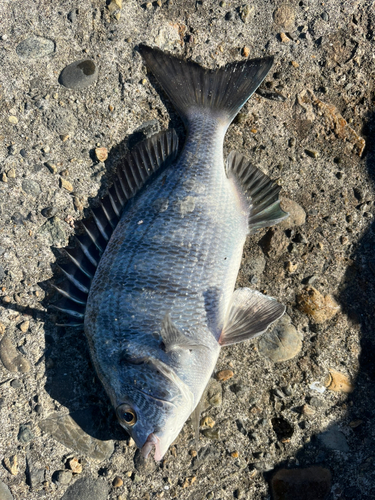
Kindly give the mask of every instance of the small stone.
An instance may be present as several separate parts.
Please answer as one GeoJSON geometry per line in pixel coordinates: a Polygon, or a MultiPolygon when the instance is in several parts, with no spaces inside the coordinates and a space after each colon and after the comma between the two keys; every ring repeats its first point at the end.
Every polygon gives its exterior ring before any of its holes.
{"type": "Polygon", "coordinates": [[[61,133],[60,138],[62,142],[66,142],[69,138],[69,134],[62,134],[61,133]]]}
{"type": "Polygon", "coordinates": [[[216,440],[220,438],[220,429],[218,428],[214,428],[216,429],[207,429],[203,430],[203,435],[208,438],[214,440],[216,440]]]}
{"type": "Polygon", "coordinates": [[[107,160],[108,156],[108,152],[107,148],[103,147],[100,147],[95,149],[95,153],[96,157],[99,162],[104,162],[107,160]]]}
{"type": "Polygon", "coordinates": [[[73,473],[78,474],[82,473],[83,468],[82,465],[76,457],[72,458],[67,462],[70,468],[70,469],[73,473]]]}
{"type": "Polygon", "coordinates": [[[296,356],[301,351],[302,345],[302,337],[291,323],[289,316],[285,315],[279,320],[273,329],[264,333],[260,338],[258,342],[258,349],[260,354],[270,359],[276,363],[289,360],[296,356]]]}
{"type": "Polygon", "coordinates": [[[18,436],[17,437],[19,441],[23,443],[27,443],[33,439],[34,439],[34,435],[31,429],[28,425],[20,425],[19,430],[18,436]]]}
{"type": "Polygon", "coordinates": [[[61,187],[65,189],[69,192],[73,192],[74,189],[72,184],[67,180],[65,178],[61,177],[60,179],[60,183],[61,187]]]}
{"type": "Polygon", "coordinates": [[[51,245],[58,246],[64,246],[67,237],[65,229],[66,225],[57,217],[52,217],[43,225],[41,229],[41,233],[45,234],[51,242],[51,245]]]}
{"type": "Polygon", "coordinates": [[[283,32],[280,33],[280,38],[282,43],[289,43],[291,41],[289,37],[283,32]]]}
{"type": "Polygon", "coordinates": [[[75,208],[79,211],[83,211],[84,207],[80,199],[76,197],[74,199],[74,204],[75,208]]]}
{"type": "Polygon", "coordinates": [[[228,380],[234,376],[234,372],[231,370],[222,370],[216,374],[216,379],[219,381],[223,382],[228,380]]]}
{"type": "Polygon", "coordinates": [[[295,14],[293,9],[291,5],[287,3],[283,3],[274,11],[273,16],[274,21],[276,24],[286,28],[290,28],[293,26],[295,19],[295,14]]]}
{"type": "MultiPolygon", "coordinates": [[[[86,429],[88,422],[93,422],[93,427],[95,423],[95,408],[87,408],[84,410],[78,410],[71,415],[60,415],[58,414],[38,423],[40,429],[48,434],[68,448],[77,452],[94,460],[103,461],[108,459],[113,452],[114,446],[112,441],[104,441],[93,437],[87,433],[78,425],[77,421],[82,422],[86,429]]],[[[92,435],[97,434],[97,426],[92,431],[92,435]]]]}
{"type": "Polygon", "coordinates": [[[47,162],[46,161],[45,166],[48,168],[52,174],[56,174],[57,173],[57,169],[56,165],[53,164],[49,162],[47,162]]]}
{"type": "Polygon", "coordinates": [[[197,456],[197,451],[195,450],[190,450],[189,454],[194,458],[197,456]]]}
{"type": "Polygon", "coordinates": [[[332,428],[318,435],[319,440],[324,447],[330,450],[335,450],[344,452],[348,452],[350,450],[346,439],[343,433],[334,425],[332,428]]]}
{"type": "Polygon", "coordinates": [[[12,380],[10,384],[12,388],[18,389],[22,387],[22,382],[20,380],[16,379],[15,379],[13,380],[12,380]]]}
{"type": "Polygon", "coordinates": [[[269,257],[275,258],[285,253],[287,249],[290,242],[283,230],[278,227],[270,228],[266,233],[261,239],[259,243],[264,253],[269,257]]]}
{"type": "Polygon", "coordinates": [[[329,20],[329,14],[328,16],[327,12],[323,12],[321,15],[321,17],[324,21],[328,22],[329,20]]]}
{"type": "Polygon", "coordinates": [[[291,60],[291,64],[294,68],[298,68],[299,66],[299,64],[295,61],[293,60],[292,62],[291,60]]]}
{"type": "MultiPolygon", "coordinates": [[[[7,470],[14,476],[18,474],[19,470],[18,462],[18,458],[17,455],[13,455],[13,456],[4,458],[4,464],[7,470]]],[[[0,494],[0,498],[1,500],[1,496],[0,494]]]]}
{"type": "Polygon", "coordinates": [[[7,173],[7,177],[10,178],[15,178],[16,176],[16,172],[14,168],[10,169],[7,173]]]}
{"type": "Polygon", "coordinates": [[[201,419],[200,425],[203,427],[208,427],[213,428],[215,424],[215,421],[209,416],[207,416],[201,419]]]}
{"type": "Polygon", "coordinates": [[[20,354],[11,341],[7,336],[4,336],[0,343],[0,358],[5,368],[10,371],[16,373],[26,373],[30,371],[30,363],[20,354]]]}
{"type": "Polygon", "coordinates": [[[114,488],[118,488],[122,486],[123,484],[123,480],[118,476],[116,476],[113,481],[112,484],[114,488]]]}
{"type": "Polygon", "coordinates": [[[289,213],[289,217],[283,220],[278,226],[284,229],[289,229],[293,227],[297,227],[303,225],[306,221],[306,213],[304,209],[300,205],[294,201],[287,198],[281,197],[281,207],[283,211],[289,213]]]}
{"type": "Polygon", "coordinates": [[[296,297],[299,310],[308,315],[317,323],[320,324],[330,320],[340,311],[340,306],[334,299],[332,296],[328,295],[323,296],[318,290],[311,286],[308,286],[296,297]]]}
{"type": "Polygon", "coordinates": [[[56,215],[57,211],[58,211],[57,207],[47,207],[41,210],[41,214],[46,218],[50,218],[56,215]]]}
{"type": "Polygon", "coordinates": [[[305,416],[308,417],[313,416],[316,412],[315,408],[314,408],[308,404],[304,404],[301,409],[301,413],[305,416]]]}
{"type": "Polygon", "coordinates": [[[242,56],[245,57],[249,57],[250,53],[250,49],[246,46],[245,45],[242,49],[242,56]]]}
{"type": "Polygon", "coordinates": [[[354,391],[354,386],[348,376],[333,369],[329,369],[329,374],[324,384],[329,390],[337,392],[350,393],[354,391]]]}
{"type": "Polygon", "coordinates": [[[8,179],[6,173],[4,173],[6,172],[2,173],[2,178],[1,176],[2,182],[7,183],[8,181],[8,179]]]}
{"type": "Polygon", "coordinates": [[[11,124],[15,125],[18,124],[18,118],[15,116],[10,115],[8,118],[8,120],[11,124]]]}
{"type": "Polygon", "coordinates": [[[187,488],[191,486],[195,483],[196,479],[197,479],[196,476],[192,476],[185,479],[182,485],[183,488],[187,488]]]}
{"type": "Polygon", "coordinates": [[[298,263],[293,263],[292,261],[288,261],[285,266],[288,273],[292,274],[295,273],[298,268],[298,263]]]}
{"type": "Polygon", "coordinates": [[[331,487],[331,472],[325,468],[317,466],[313,466],[305,469],[280,469],[274,474],[271,480],[271,484],[272,496],[274,500],[293,500],[297,499],[304,500],[324,500],[330,491],[331,487]]]}
{"type": "Polygon", "coordinates": [[[222,386],[219,381],[213,380],[211,380],[207,392],[206,399],[209,405],[216,407],[220,407],[222,404],[222,386]]]}
{"type": "Polygon", "coordinates": [[[320,155],[319,154],[316,150],[313,150],[305,149],[305,153],[310,157],[315,159],[316,158],[320,155]]]}
{"type": "Polygon", "coordinates": [[[108,9],[111,13],[116,11],[117,10],[121,10],[122,8],[122,0],[111,0],[107,7],[108,9]]]}
{"type": "Polygon", "coordinates": [[[56,481],[61,484],[64,485],[66,485],[70,483],[72,479],[73,475],[72,476],[72,471],[68,470],[60,470],[55,473],[56,475],[56,481]]]}
{"type": "Polygon", "coordinates": [[[17,45],[16,50],[17,55],[22,59],[39,59],[47,56],[55,51],[55,43],[51,40],[43,37],[35,36],[30,36],[17,45]]]}
{"type": "Polygon", "coordinates": [[[30,325],[30,321],[27,320],[20,324],[20,328],[23,333],[26,333],[28,330],[30,325]]]}
{"type": "Polygon", "coordinates": [[[109,492],[109,488],[106,482],[102,480],[98,479],[94,479],[90,477],[84,477],[86,478],[81,478],[76,481],[70,486],[68,488],[65,493],[61,498],[61,500],[103,500],[107,498],[109,492]]]}
{"type": "Polygon", "coordinates": [[[59,79],[59,83],[63,85],[68,88],[76,90],[82,89],[87,87],[92,84],[97,80],[98,74],[98,69],[94,61],[88,59],[84,59],[72,63],[63,69],[60,75],[59,79]]]}
{"type": "Polygon", "coordinates": [[[0,480],[0,499],[3,500],[14,500],[12,495],[7,485],[0,480]]]}
{"type": "Polygon", "coordinates": [[[231,457],[234,458],[238,458],[239,456],[239,452],[237,451],[235,451],[231,453],[231,457]]]}
{"type": "Polygon", "coordinates": [[[3,335],[5,332],[5,326],[4,324],[0,322],[0,335],[3,335]]]}
{"type": "Polygon", "coordinates": [[[26,158],[28,154],[26,148],[25,150],[24,148],[20,150],[20,155],[24,158],[26,158]]]}
{"type": "Polygon", "coordinates": [[[255,10],[255,9],[254,5],[246,4],[242,6],[241,6],[239,10],[240,17],[243,22],[245,23],[249,22],[252,17],[253,17],[255,10]]]}
{"type": "Polygon", "coordinates": [[[36,197],[40,194],[41,190],[39,184],[36,182],[32,180],[28,179],[24,179],[22,182],[22,187],[23,191],[31,196],[36,197]]]}

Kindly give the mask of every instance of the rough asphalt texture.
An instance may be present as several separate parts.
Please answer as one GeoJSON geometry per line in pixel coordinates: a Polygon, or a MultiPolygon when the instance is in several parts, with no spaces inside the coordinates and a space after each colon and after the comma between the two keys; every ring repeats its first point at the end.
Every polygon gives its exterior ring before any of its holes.
{"type": "Polygon", "coordinates": [[[23,2],[4,0],[0,3],[0,454],[0,499],[190,499],[259,499],[281,498],[274,475],[279,469],[296,469],[305,499],[356,500],[375,498],[375,397],[374,392],[375,272],[374,179],[375,145],[374,88],[375,18],[372,2],[350,0],[314,1],[264,1],[162,0],[157,2],[88,0],[38,0],[23,2]],[[259,91],[246,105],[226,135],[225,153],[237,149],[281,184],[293,216],[281,227],[259,232],[248,240],[237,285],[261,290],[286,304],[290,319],[279,325],[268,343],[260,340],[223,349],[216,371],[232,370],[210,384],[200,439],[197,444],[189,422],[162,463],[143,462],[118,423],[90,362],[83,332],[54,326],[60,318],[45,308],[56,298],[46,282],[56,275],[57,247],[65,247],[89,209],[106,191],[114,169],[128,148],[147,135],[174,126],[183,141],[183,125],[152,76],[148,76],[136,47],[141,42],[190,58],[210,68],[247,57],[275,54],[275,64],[259,91]],[[94,151],[101,146],[109,150],[108,160],[100,162],[94,151]],[[75,74],[70,68],[67,88],[61,70],[78,61],[75,74]],[[314,474],[324,483],[319,489],[314,474]]]}

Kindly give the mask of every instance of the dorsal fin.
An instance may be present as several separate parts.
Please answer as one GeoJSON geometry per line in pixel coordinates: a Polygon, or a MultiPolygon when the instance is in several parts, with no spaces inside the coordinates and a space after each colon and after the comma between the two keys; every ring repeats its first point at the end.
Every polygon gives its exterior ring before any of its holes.
{"type": "Polygon", "coordinates": [[[228,177],[234,176],[242,191],[246,196],[250,205],[249,226],[249,232],[252,233],[261,228],[274,225],[288,217],[289,214],[283,211],[280,207],[279,192],[282,189],[265,174],[251,164],[249,160],[239,153],[232,151],[227,158],[226,171],[228,177]]]}
{"type": "Polygon", "coordinates": [[[178,150],[178,138],[176,132],[172,129],[157,134],[137,144],[126,156],[117,170],[114,182],[107,194],[92,211],[92,216],[81,223],[85,233],[75,237],[77,247],[64,249],[69,261],[59,266],[67,278],[62,283],[53,286],[64,297],[57,303],[53,307],[75,318],[74,327],[83,323],[85,307],[91,282],[102,255],[121,216],[124,207],[129,199],[133,197],[145,184],[155,172],[169,165],[175,160],[178,150]]]}

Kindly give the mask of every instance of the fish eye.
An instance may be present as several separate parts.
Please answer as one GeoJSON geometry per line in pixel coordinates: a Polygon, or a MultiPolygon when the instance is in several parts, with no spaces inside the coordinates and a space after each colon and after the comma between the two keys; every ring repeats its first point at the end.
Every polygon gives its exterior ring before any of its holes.
{"type": "Polygon", "coordinates": [[[121,421],[128,426],[134,426],[137,421],[137,416],[135,411],[130,406],[126,404],[122,404],[117,408],[116,412],[119,419],[121,421]]]}

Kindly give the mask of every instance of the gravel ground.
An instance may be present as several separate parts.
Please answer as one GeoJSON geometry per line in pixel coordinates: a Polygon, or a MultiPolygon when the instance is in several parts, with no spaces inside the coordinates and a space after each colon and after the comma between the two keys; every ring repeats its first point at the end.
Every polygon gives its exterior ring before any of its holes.
{"type": "Polygon", "coordinates": [[[117,0],[30,0],[26,2],[3,0],[0,4],[0,388],[0,499],[192,499],[324,499],[358,500],[375,498],[375,407],[374,382],[375,280],[374,171],[375,154],[374,77],[375,20],[372,2],[350,0],[254,1],[173,0],[152,2],[117,0]],[[140,458],[131,441],[116,423],[114,413],[91,365],[82,331],[54,326],[57,318],[47,307],[55,298],[47,283],[56,273],[57,248],[66,246],[88,210],[110,185],[111,174],[126,150],[146,135],[173,126],[183,140],[184,131],[180,120],[153,78],[149,78],[136,48],[142,42],[191,59],[211,68],[236,60],[273,54],[276,62],[259,91],[245,106],[226,135],[225,153],[237,149],[282,185],[283,204],[292,216],[279,227],[257,233],[247,241],[238,283],[267,293],[286,304],[288,316],[262,339],[223,349],[217,368],[218,374],[209,387],[199,443],[195,442],[191,424],[185,427],[161,464],[140,458]]]}

